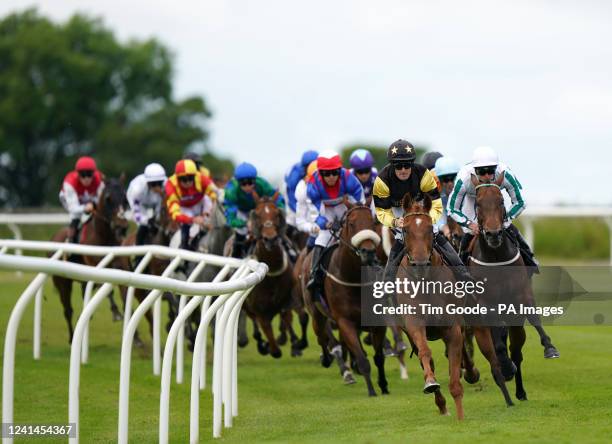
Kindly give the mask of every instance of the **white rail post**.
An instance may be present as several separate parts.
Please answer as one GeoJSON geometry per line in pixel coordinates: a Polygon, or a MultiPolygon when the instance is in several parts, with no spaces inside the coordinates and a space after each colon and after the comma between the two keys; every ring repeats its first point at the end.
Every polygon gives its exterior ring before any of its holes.
{"type": "Polygon", "coordinates": [[[532,217],[523,215],[521,218],[521,222],[524,224],[525,239],[533,251],[535,247],[534,241],[535,243],[535,234],[533,224],[534,221],[532,217]]]}
{"type": "MultiPolygon", "coordinates": [[[[131,314],[132,303],[134,296],[135,291],[135,287],[131,286],[127,288],[126,297],[125,307],[124,312],[123,333],[125,333],[131,314]]],[[[145,269],[148,265],[153,255],[149,251],[140,261],[134,271],[135,274],[141,274],[145,269]]]]}
{"type": "Polygon", "coordinates": [[[41,343],[42,305],[43,293],[42,289],[44,286],[46,279],[45,279],[36,293],[35,300],[34,310],[33,341],[33,357],[35,360],[39,360],[41,355],[41,343]]]}
{"type": "MultiPolygon", "coordinates": [[[[185,325],[179,330],[177,340],[176,349],[176,382],[181,385],[183,381],[184,371],[184,353],[185,331],[185,325]]],[[[187,296],[181,294],[179,304],[179,313],[185,308],[186,304],[187,296]]]]}
{"type": "MultiPolygon", "coordinates": [[[[6,330],[3,361],[2,400],[2,423],[13,423],[14,380],[15,353],[17,336],[19,324],[26,308],[30,301],[46,278],[46,274],[40,272],[31,282],[21,295],[11,313],[6,330]]],[[[58,250],[50,259],[57,259],[62,255],[62,251],[58,250]]],[[[10,438],[3,438],[3,444],[9,444],[14,441],[10,438]]]]}
{"type": "MultiPolygon", "coordinates": [[[[22,240],[22,235],[21,231],[19,227],[16,223],[7,223],[7,225],[10,230],[13,234],[15,240],[19,241],[22,240]]],[[[22,253],[23,253],[21,249],[15,249],[15,253],[18,255],[22,255],[22,253]]],[[[17,271],[16,273],[17,277],[22,277],[23,275],[22,271],[17,271]]]]}
{"type": "MultiPolygon", "coordinates": [[[[161,290],[152,290],[137,308],[130,319],[126,332],[123,334],[121,352],[120,375],[119,401],[118,422],[118,442],[121,444],[128,444],[129,403],[129,392],[131,361],[131,354],[134,335],[139,322],[155,301],[161,294],[161,290]]],[[[172,273],[182,260],[180,256],[176,256],[166,268],[162,274],[162,277],[167,277],[172,273]]]]}
{"type": "Polygon", "coordinates": [[[69,386],[69,423],[74,424],[76,432],[74,437],[68,440],[72,443],[79,443],[79,393],[80,371],[80,355],[82,343],[88,327],[88,322],[96,309],[103,301],[113,289],[113,284],[105,283],[98,290],[81,314],[77,322],[75,329],[71,346],[69,386]]]}
{"type": "MultiPolygon", "coordinates": [[[[81,362],[85,365],[88,361],[89,337],[89,318],[87,318],[86,321],[83,339],[82,339],[81,362]]],[[[87,305],[90,301],[93,288],[95,284],[93,281],[89,281],[86,285],[82,313],[84,313],[87,305]]],[[[95,267],[99,269],[104,268],[113,261],[115,257],[114,253],[108,253],[95,267]]]]}
{"type": "MultiPolygon", "coordinates": [[[[200,368],[200,390],[204,390],[206,383],[206,362],[207,344],[207,340],[203,340],[202,343],[201,359],[200,368]]],[[[206,312],[209,308],[212,301],[212,296],[207,296],[202,304],[201,309],[201,317],[200,324],[198,327],[197,335],[200,331],[200,326],[203,330],[201,334],[202,334],[205,339],[207,337],[208,325],[203,325],[202,321],[206,312]]],[[[195,342],[194,344],[194,350],[195,348],[195,342]]]]}

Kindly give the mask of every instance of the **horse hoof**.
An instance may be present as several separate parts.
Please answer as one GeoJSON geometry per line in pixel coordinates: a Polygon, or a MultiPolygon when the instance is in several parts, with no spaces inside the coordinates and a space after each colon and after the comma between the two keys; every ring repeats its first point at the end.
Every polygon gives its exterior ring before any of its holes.
{"type": "Polygon", "coordinates": [[[142,340],[139,338],[134,338],[134,342],[133,343],[136,348],[140,348],[140,349],[144,348],[144,344],[142,340]]]}
{"type": "Polygon", "coordinates": [[[287,335],[284,333],[283,333],[278,336],[277,341],[278,345],[282,346],[286,344],[287,342],[287,335]]]}
{"type": "Polygon", "coordinates": [[[273,358],[277,359],[281,357],[282,356],[282,352],[280,349],[276,351],[274,351],[270,353],[273,358]]]}
{"type": "Polygon", "coordinates": [[[383,355],[387,358],[391,357],[395,357],[398,355],[394,349],[390,347],[388,347],[383,349],[383,355]]]}
{"type": "Polygon", "coordinates": [[[516,373],[517,369],[516,365],[509,359],[505,360],[501,363],[501,368],[502,374],[506,382],[511,381],[516,373]]]}
{"type": "Polygon", "coordinates": [[[123,319],[123,317],[120,313],[114,312],[112,316],[112,320],[113,322],[122,321],[123,319]]]}
{"type": "Polygon", "coordinates": [[[249,341],[248,337],[239,337],[237,341],[238,346],[241,348],[243,348],[247,346],[249,341]]]}
{"type": "Polygon", "coordinates": [[[523,401],[528,401],[527,396],[525,392],[518,394],[517,392],[516,396],[518,400],[523,401]]]}
{"type": "Polygon", "coordinates": [[[465,371],[464,376],[464,380],[469,384],[474,384],[479,381],[480,377],[480,374],[478,369],[474,367],[473,371],[465,371]]]}
{"type": "Polygon", "coordinates": [[[553,346],[549,347],[544,350],[544,358],[547,359],[555,359],[560,357],[560,354],[558,350],[553,346]]]}
{"type": "Polygon", "coordinates": [[[400,340],[396,344],[396,351],[399,353],[404,351],[408,349],[408,347],[405,342],[400,340]]]}
{"type": "Polygon", "coordinates": [[[259,343],[257,347],[260,354],[265,356],[266,355],[269,353],[269,347],[267,343],[259,343]]]}
{"type": "Polygon", "coordinates": [[[291,352],[291,356],[294,357],[301,357],[302,355],[302,351],[301,349],[292,347],[291,352]]]}
{"type": "Polygon", "coordinates": [[[389,395],[390,393],[388,389],[386,388],[382,389],[381,390],[382,394],[385,395],[389,395]]]}
{"type": "Polygon", "coordinates": [[[509,408],[514,406],[514,403],[512,401],[508,401],[510,402],[507,402],[507,407],[509,408]]]}
{"type": "Polygon", "coordinates": [[[349,385],[357,383],[352,373],[348,370],[346,370],[343,375],[343,380],[345,385],[349,385]]]}
{"type": "Polygon", "coordinates": [[[440,385],[437,381],[433,380],[435,381],[429,381],[425,383],[423,391],[426,394],[430,394],[435,392],[440,389],[440,385]]]}
{"type": "Polygon", "coordinates": [[[332,362],[332,357],[328,355],[321,353],[320,358],[321,365],[325,368],[329,368],[331,366],[332,362]]]}
{"type": "Polygon", "coordinates": [[[296,346],[300,348],[302,350],[306,349],[308,346],[308,341],[305,339],[300,339],[296,344],[296,346]]]}
{"type": "Polygon", "coordinates": [[[375,397],[377,396],[376,392],[372,391],[373,392],[369,392],[368,395],[370,397],[375,397]]]}

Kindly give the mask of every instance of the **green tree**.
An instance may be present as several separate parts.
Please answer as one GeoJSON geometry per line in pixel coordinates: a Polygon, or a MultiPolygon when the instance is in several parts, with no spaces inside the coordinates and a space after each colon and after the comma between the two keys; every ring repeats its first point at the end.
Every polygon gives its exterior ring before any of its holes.
{"type": "Polygon", "coordinates": [[[93,155],[98,161],[100,169],[109,176],[125,172],[131,177],[140,173],[147,163],[157,161],[169,168],[193,145],[205,146],[208,136],[205,123],[211,114],[204,100],[198,96],[175,102],[172,96],[172,53],[158,40],[118,42],[113,33],[99,20],[77,14],[63,24],[53,23],[32,8],[23,12],[11,14],[0,21],[0,205],[17,206],[37,206],[47,203],[57,204],[57,196],[64,174],[72,168],[77,157],[84,154],[93,155]]]}
{"type": "MultiPolygon", "coordinates": [[[[388,145],[384,146],[382,145],[354,143],[343,147],[340,152],[344,165],[349,167],[349,159],[352,152],[358,149],[366,149],[371,152],[374,159],[376,168],[381,169],[387,164],[387,155],[388,145]]],[[[417,159],[420,159],[427,150],[425,147],[415,146],[415,148],[417,159]]]]}

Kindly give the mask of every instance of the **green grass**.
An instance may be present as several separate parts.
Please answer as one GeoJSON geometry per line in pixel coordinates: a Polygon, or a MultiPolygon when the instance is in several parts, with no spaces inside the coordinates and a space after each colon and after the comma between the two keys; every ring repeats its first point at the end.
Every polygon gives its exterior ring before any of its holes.
{"type": "MultiPolygon", "coordinates": [[[[439,370],[438,374],[452,417],[439,417],[431,395],[422,394],[422,374],[416,359],[409,360],[410,381],[400,381],[397,360],[387,360],[387,369],[391,395],[367,398],[364,380],[357,375],[358,384],[344,387],[335,368],[323,369],[318,362],[319,353],[311,334],[311,344],[302,358],[290,358],[286,346],[281,360],[258,356],[253,343],[239,351],[239,414],[232,429],[224,429],[220,442],[289,442],[293,443],[338,442],[365,443],[392,442],[548,442],[552,443],[609,442],[612,419],[610,401],[612,397],[610,327],[547,327],[562,356],[559,360],[545,361],[534,330],[529,327],[523,372],[529,400],[507,409],[480,355],[476,358],[483,378],[474,386],[464,384],[465,421],[457,422],[453,402],[447,390],[447,364],[439,343],[434,343],[434,355],[439,370]]],[[[32,306],[26,313],[19,332],[16,362],[15,397],[15,421],[62,423],[67,421],[69,345],[58,295],[47,284],[43,309],[42,361],[32,360],[32,306]]],[[[104,303],[91,322],[90,363],[82,367],[80,393],[81,442],[116,442],[121,324],[111,322],[108,304],[104,303]]],[[[130,443],[150,443],[158,441],[159,378],[152,376],[150,339],[144,325],[139,329],[148,346],[145,350],[135,349],[132,359],[130,409],[130,443]]],[[[188,443],[189,411],[189,384],[172,384],[170,442],[188,443]]],[[[10,311],[31,277],[16,278],[14,273],[0,273],[2,296],[0,300],[0,331],[4,332],[10,311]]],[[[211,441],[212,403],[208,388],[201,396],[201,441],[211,441]]],[[[75,313],[80,309],[80,297],[74,295],[75,313]]],[[[189,382],[190,366],[188,362],[185,377],[189,382]]],[[[35,442],[57,442],[39,439],[35,442]]]]}

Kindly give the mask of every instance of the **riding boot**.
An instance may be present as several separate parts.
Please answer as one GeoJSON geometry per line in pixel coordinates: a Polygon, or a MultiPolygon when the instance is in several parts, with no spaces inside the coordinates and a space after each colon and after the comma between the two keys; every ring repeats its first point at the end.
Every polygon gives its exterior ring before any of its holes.
{"type": "Polygon", "coordinates": [[[306,285],[307,289],[310,291],[313,296],[313,302],[320,302],[322,289],[323,273],[321,264],[322,256],[323,246],[315,245],[313,249],[312,257],[311,266],[310,278],[306,285]]]}
{"type": "Polygon", "coordinates": [[[237,258],[243,258],[245,254],[246,244],[246,235],[241,234],[236,232],[234,235],[234,239],[232,249],[232,257],[237,258]]]}
{"type": "Polygon", "coordinates": [[[68,238],[71,243],[78,243],[79,227],[80,221],[81,220],[77,218],[70,220],[70,223],[68,233],[68,238]]]}
{"type": "Polygon", "coordinates": [[[295,264],[298,254],[295,249],[292,242],[288,236],[281,236],[282,243],[289,256],[290,260],[292,264],[295,264]]]}
{"type": "Polygon", "coordinates": [[[404,255],[404,246],[402,241],[397,239],[392,246],[389,255],[384,271],[383,276],[383,281],[392,281],[396,276],[399,265],[404,255]]]}
{"type": "Polygon", "coordinates": [[[181,241],[180,248],[183,249],[189,250],[189,237],[191,225],[189,224],[182,224],[180,228],[181,232],[181,241]]]}
{"type": "Polygon", "coordinates": [[[440,232],[434,234],[434,247],[443,257],[444,261],[451,267],[455,278],[459,281],[474,281],[473,277],[471,276],[466,267],[446,237],[440,232]]]}
{"type": "Polygon", "coordinates": [[[462,239],[461,240],[459,252],[459,257],[461,261],[463,264],[467,264],[469,257],[470,252],[468,251],[470,243],[474,237],[475,236],[471,233],[465,233],[462,239]]]}
{"type": "Polygon", "coordinates": [[[512,241],[517,244],[522,256],[526,266],[530,267],[534,267],[534,273],[539,274],[539,263],[535,257],[533,252],[528,244],[516,226],[510,224],[506,229],[507,234],[509,234],[512,241]]]}
{"type": "Polygon", "coordinates": [[[135,245],[144,245],[147,239],[147,237],[149,233],[149,226],[147,225],[139,225],[136,234],[135,245]]]}

